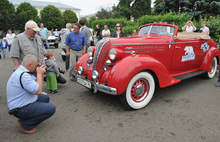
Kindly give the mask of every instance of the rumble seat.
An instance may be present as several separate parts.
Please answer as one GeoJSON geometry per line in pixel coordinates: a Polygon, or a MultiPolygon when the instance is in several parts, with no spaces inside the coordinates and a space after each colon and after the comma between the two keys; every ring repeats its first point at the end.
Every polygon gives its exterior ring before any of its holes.
{"type": "Polygon", "coordinates": [[[211,39],[210,36],[204,33],[192,32],[180,32],[177,34],[177,38],[180,39],[197,39],[210,40],[211,39]]]}

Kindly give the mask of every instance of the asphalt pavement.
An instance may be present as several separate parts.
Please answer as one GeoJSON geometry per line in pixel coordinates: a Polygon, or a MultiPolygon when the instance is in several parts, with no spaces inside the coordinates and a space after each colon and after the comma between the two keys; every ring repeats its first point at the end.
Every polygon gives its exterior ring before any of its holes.
{"type": "MultiPolygon", "coordinates": [[[[25,134],[16,127],[18,123],[16,118],[8,114],[6,94],[5,88],[8,80],[13,71],[14,67],[12,60],[8,56],[8,51],[5,59],[1,59],[0,63],[0,142],[88,142],[216,142],[220,141],[220,116],[219,112],[220,104],[220,88],[214,86],[218,76],[218,71],[214,78],[209,80],[199,77],[193,78],[172,86],[156,90],[153,98],[147,107],[140,110],[132,111],[123,106],[119,100],[118,96],[113,96],[99,92],[95,94],[91,91],[73,82],[69,81],[67,72],[62,76],[68,80],[65,85],[58,84],[59,93],[55,94],[48,94],[51,98],[50,102],[56,106],[56,112],[53,116],[36,127],[39,130],[33,134],[25,134]]],[[[63,69],[66,66],[59,53],[60,49],[54,49],[57,65],[63,69]]],[[[42,90],[47,92],[45,82],[42,90]]]]}

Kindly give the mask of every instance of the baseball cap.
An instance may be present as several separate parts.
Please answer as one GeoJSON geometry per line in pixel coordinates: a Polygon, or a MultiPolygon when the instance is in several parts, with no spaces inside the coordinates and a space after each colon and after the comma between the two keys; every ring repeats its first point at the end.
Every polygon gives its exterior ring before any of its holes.
{"type": "Polygon", "coordinates": [[[4,40],[6,40],[5,36],[3,39],[4,40]]]}
{"type": "Polygon", "coordinates": [[[40,31],[39,27],[38,27],[37,23],[32,20],[29,20],[25,25],[26,28],[30,28],[34,30],[35,31],[40,31]]]}

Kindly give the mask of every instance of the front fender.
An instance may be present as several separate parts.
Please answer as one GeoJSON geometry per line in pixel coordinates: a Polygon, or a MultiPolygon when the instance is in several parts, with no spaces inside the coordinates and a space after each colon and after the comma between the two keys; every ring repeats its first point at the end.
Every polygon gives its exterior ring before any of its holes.
{"type": "Polygon", "coordinates": [[[211,70],[211,65],[213,58],[217,56],[220,57],[220,52],[217,48],[213,47],[212,46],[204,58],[203,62],[202,63],[199,68],[201,70],[207,70],[209,73],[211,70]]]}
{"type": "Polygon", "coordinates": [[[149,70],[155,73],[159,81],[160,88],[161,87],[165,87],[171,85],[172,79],[169,74],[167,70],[163,64],[154,58],[150,56],[146,55],[132,55],[125,58],[124,58],[117,62],[116,63],[109,72],[105,72],[103,75],[102,83],[103,81],[104,83],[104,78],[106,79],[107,79],[108,84],[107,85],[111,87],[117,88],[117,94],[122,94],[126,89],[128,84],[133,77],[138,73],[144,70],[149,70]],[[108,77],[109,78],[106,78],[104,77],[108,77]]]}

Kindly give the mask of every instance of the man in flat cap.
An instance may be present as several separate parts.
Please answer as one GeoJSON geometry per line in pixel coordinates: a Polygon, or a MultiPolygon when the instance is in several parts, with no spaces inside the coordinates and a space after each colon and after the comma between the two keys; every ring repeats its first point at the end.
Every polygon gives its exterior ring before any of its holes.
{"type": "Polygon", "coordinates": [[[20,65],[24,57],[29,54],[34,55],[38,58],[39,61],[39,65],[43,65],[44,63],[44,56],[46,53],[46,51],[41,41],[40,37],[36,34],[38,30],[39,32],[40,30],[37,24],[37,23],[32,20],[29,20],[25,25],[25,31],[22,33],[16,36],[14,40],[13,41],[11,48],[10,56],[14,63],[15,67],[14,69],[16,70],[20,65]]]}

